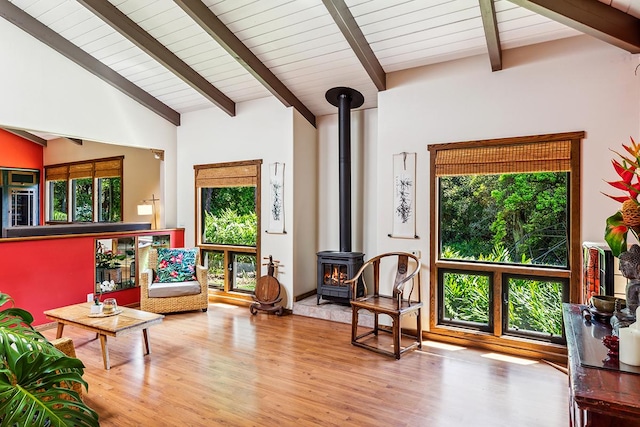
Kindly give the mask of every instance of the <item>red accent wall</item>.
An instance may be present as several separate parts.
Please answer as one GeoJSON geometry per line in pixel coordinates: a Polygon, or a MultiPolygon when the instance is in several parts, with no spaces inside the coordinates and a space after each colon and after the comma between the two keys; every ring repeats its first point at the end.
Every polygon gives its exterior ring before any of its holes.
{"type": "MultiPolygon", "coordinates": [[[[85,302],[89,293],[94,293],[95,285],[94,251],[96,238],[109,238],[121,236],[131,236],[131,232],[122,234],[65,236],[60,236],[37,239],[0,239],[0,292],[10,295],[15,301],[15,306],[28,310],[34,317],[34,325],[49,323],[42,311],[67,305],[85,302]]],[[[117,299],[119,305],[135,305],[139,303],[140,288],[136,287],[108,294],[117,299]]],[[[171,247],[184,247],[184,229],[177,229],[134,234],[171,234],[171,247]]]]}
{"type": "Polygon", "coordinates": [[[39,145],[4,130],[0,128],[0,167],[9,168],[20,168],[37,169],[42,171],[43,167],[43,147],[39,145]]]}
{"type": "Polygon", "coordinates": [[[44,147],[13,134],[0,128],[0,168],[15,168],[36,169],[40,171],[40,219],[39,223],[43,225],[44,215],[43,202],[44,204],[43,189],[44,180],[43,163],[44,147]]]}

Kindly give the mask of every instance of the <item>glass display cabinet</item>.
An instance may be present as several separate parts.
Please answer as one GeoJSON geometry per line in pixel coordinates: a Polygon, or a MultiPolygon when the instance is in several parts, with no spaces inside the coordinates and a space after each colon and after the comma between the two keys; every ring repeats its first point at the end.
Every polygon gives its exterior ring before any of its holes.
{"type": "Polygon", "coordinates": [[[148,267],[149,252],[151,248],[170,247],[170,235],[149,235],[126,237],[95,239],[95,293],[100,294],[100,284],[104,281],[113,281],[115,285],[113,291],[121,290],[136,287],[139,283],[139,274],[148,267]]]}

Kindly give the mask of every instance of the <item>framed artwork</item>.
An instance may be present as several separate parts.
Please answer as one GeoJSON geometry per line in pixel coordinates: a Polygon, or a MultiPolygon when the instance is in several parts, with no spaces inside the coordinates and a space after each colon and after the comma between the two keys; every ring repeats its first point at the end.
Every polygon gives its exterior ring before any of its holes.
{"type": "Polygon", "coordinates": [[[417,238],[416,231],[415,208],[415,201],[416,153],[411,153],[403,152],[393,155],[393,224],[392,233],[388,236],[399,238],[409,238],[413,239],[417,238]]]}
{"type": "Polygon", "coordinates": [[[277,233],[282,234],[286,233],[284,217],[285,217],[284,206],[284,163],[275,162],[269,165],[269,192],[270,196],[269,223],[267,231],[269,233],[277,233]]]}

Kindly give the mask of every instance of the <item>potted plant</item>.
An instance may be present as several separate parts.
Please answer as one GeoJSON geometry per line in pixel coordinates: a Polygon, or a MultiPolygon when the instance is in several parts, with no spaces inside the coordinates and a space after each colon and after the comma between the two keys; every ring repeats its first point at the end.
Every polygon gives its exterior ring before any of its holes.
{"type": "Polygon", "coordinates": [[[72,389],[73,384],[80,383],[86,388],[88,384],[81,378],[85,367],[80,360],[66,356],[52,345],[47,339],[32,327],[33,316],[23,309],[13,307],[13,299],[5,294],[0,292],[0,426],[49,426],[53,427],[72,426],[99,426],[98,414],[84,403],[78,393],[72,389]]]}
{"type": "Polygon", "coordinates": [[[627,250],[627,235],[630,230],[637,240],[640,232],[640,203],[637,198],[640,193],[640,146],[631,137],[631,145],[621,145],[627,151],[625,155],[613,151],[621,160],[613,159],[612,163],[616,172],[621,179],[617,181],[607,182],[613,187],[627,193],[620,196],[605,195],[622,204],[619,210],[606,220],[605,239],[612,251],[612,254],[616,257],[627,250]]]}
{"type": "Polygon", "coordinates": [[[120,262],[126,258],[126,254],[119,254],[109,250],[105,250],[101,245],[96,251],[96,274],[98,282],[107,281],[114,281],[119,284],[122,280],[121,275],[120,262]]]}

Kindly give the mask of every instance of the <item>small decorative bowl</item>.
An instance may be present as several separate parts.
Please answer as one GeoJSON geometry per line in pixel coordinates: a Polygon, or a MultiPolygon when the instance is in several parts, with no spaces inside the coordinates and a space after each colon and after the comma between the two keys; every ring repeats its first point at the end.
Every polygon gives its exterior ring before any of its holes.
{"type": "Polygon", "coordinates": [[[602,313],[613,313],[615,308],[615,300],[620,299],[613,296],[599,295],[595,295],[591,297],[591,303],[596,310],[602,313]]]}

